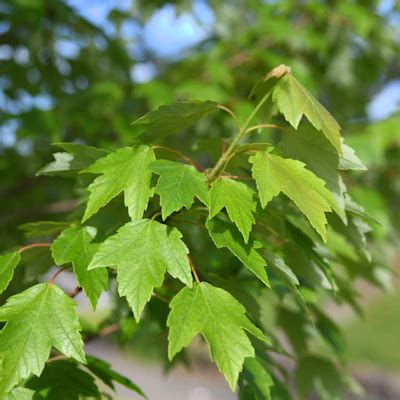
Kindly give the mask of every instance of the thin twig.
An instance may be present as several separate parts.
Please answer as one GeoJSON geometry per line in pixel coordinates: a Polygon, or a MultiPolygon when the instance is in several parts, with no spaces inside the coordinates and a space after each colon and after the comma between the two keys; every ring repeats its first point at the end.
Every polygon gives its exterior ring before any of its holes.
{"type": "Polygon", "coordinates": [[[239,130],[241,129],[239,120],[238,119],[234,112],[232,110],[225,106],[220,104],[218,104],[217,107],[218,108],[226,112],[231,115],[235,122],[237,129],[239,130]]]}
{"type": "Polygon", "coordinates": [[[254,130],[260,129],[264,129],[268,128],[285,130],[287,128],[278,125],[270,124],[260,124],[252,126],[245,131],[246,134],[254,130]]]}
{"type": "Polygon", "coordinates": [[[64,267],[60,269],[51,277],[51,278],[48,282],[48,284],[49,286],[53,284],[58,276],[59,275],[67,268],[64,267]]]}
{"type": "Polygon", "coordinates": [[[183,159],[184,160],[191,164],[197,169],[200,171],[204,171],[205,169],[203,166],[191,158],[185,155],[177,150],[170,148],[166,146],[158,145],[152,145],[152,148],[155,149],[162,149],[168,151],[177,155],[183,159]]]}
{"type": "Polygon", "coordinates": [[[189,263],[193,274],[197,283],[200,284],[201,282],[199,278],[198,274],[192,260],[190,256],[188,256],[189,263]]]}
{"type": "Polygon", "coordinates": [[[226,152],[223,153],[215,165],[211,170],[208,175],[208,182],[211,182],[218,177],[221,171],[223,171],[228,161],[234,152],[242,137],[245,133],[250,123],[266,101],[267,101],[271,94],[271,92],[267,92],[251,113],[247,119],[242,127],[238,130],[226,152]]]}
{"type": "Polygon", "coordinates": [[[82,290],[82,288],[80,287],[76,287],[69,295],[69,297],[73,298],[77,296],[82,290]]]}
{"type": "Polygon", "coordinates": [[[230,175],[222,175],[219,177],[224,178],[234,179],[247,180],[252,180],[252,178],[247,176],[230,175]]]}
{"type": "Polygon", "coordinates": [[[169,300],[155,292],[153,292],[152,295],[153,297],[158,299],[168,304],[169,304],[169,300]]]}
{"type": "Polygon", "coordinates": [[[163,214],[160,212],[156,212],[155,215],[154,213],[150,219],[151,222],[153,222],[155,218],[156,218],[161,215],[163,214]]]}
{"type": "Polygon", "coordinates": [[[110,325],[103,327],[105,328],[100,329],[100,331],[94,334],[92,334],[88,336],[84,339],[85,344],[90,342],[98,338],[100,338],[108,336],[119,331],[120,327],[120,325],[116,323],[110,325]]]}
{"type": "Polygon", "coordinates": [[[21,253],[32,248],[43,247],[50,247],[51,245],[51,243],[34,243],[21,247],[18,251],[18,253],[21,253]]]}

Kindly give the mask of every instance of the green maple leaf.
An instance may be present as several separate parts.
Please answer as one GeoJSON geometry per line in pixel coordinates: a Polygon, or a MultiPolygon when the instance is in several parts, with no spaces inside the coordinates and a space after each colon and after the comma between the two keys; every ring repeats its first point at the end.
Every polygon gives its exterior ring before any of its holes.
{"type": "Polygon", "coordinates": [[[101,399],[100,393],[97,387],[93,376],[79,368],[77,364],[73,362],[65,360],[57,360],[47,364],[40,377],[33,377],[27,382],[26,386],[31,389],[35,390],[37,394],[42,395],[47,400],[79,400],[83,398],[101,399]]]}
{"type": "Polygon", "coordinates": [[[88,271],[87,268],[94,254],[98,248],[98,244],[91,243],[97,229],[90,227],[72,227],[64,230],[53,243],[51,247],[53,258],[56,264],[60,266],[68,263],[72,263],[73,267],[79,286],[82,287],[92,306],[95,309],[99,297],[102,291],[107,290],[108,282],[108,276],[107,271],[103,269],[88,271]]]}
{"type": "Polygon", "coordinates": [[[271,376],[261,363],[257,358],[247,358],[244,364],[244,368],[240,376],[239,387],[240,385],[240,393],[239,400],[271,400],[271,388],[274,384],[271,376]],[[247,394],[242,396],[242,391],[247,394]]]}
{"type": "Polygon", "coordinates": [[[296,130],[304,114],[317,130],[321,131],[337,150],[341,154],[341,147],[340,126],[328,111],[316,100],[312,94],[295,79],[291,73],[285,73],[277,82],[273,88],[272,99],[276,103],[279,110],[287,120],[296,130]]]}
{"type": "Polygon", "coordinates": [[[0,384],[0,394],[8,391],[31,374],[40,375],[49,356],[52,346],[65,355],[83,363],[85,362],[85,357],[78,319],[75,309],[76,303],[57,286],[53,284],[42,283],[34,286],[8,299],[5,305],[0,308],[0,321],[7,321],[0,333],[0,357],[2,361],[2,368],[0,384]]]}
{"type": "Polygon", "coordinates": [[[253,198],[254,191],[251,188],[244,184],[231,179],[224,178],[220,178],[214,181],[209,192],[209,205],[210,213],[209,218],[212,218],[224,208],[226,209],[229,217],[236,225],[243,236],[246,243],[248,242],[250,233],[255,220],[253,213],[256,208],[256,204],[253,198]]]}
{"type": "Polygon", "coordinates": [[[110,364],[102,360],[92,356],[87,356],[87,368],[106,385],[115,391],[114,382],[118,383],[123,386],[135,392],[144,398],[147,398],[141,389],[134,383],[129,379],[123,376],[111,368],[110,364]]]}
{"type": "Polygon", "coordinates": [[[35,175],[70,175],[77,172],[82,169],[87,167],[98,159],[107,155],[108,151],[101,149],[76,143],[56,143],[55,145],[67,151],[64,152],[59,152],[52,154],[55,160],[42,167],[35,175]]]}
{"type": "Polygon", "coordinates": [[[141,141],[153,140],[158,137],[164,137],[193,125],[209,113],[217,108],[217,103],[210,101],[191,101],[161,106],[156,110],[146,114],[131,124],[139,129],[137,136],[140,136],[141,141]]]}
{"type": "Polygon", "coordinates": [[[195,195],[205,204],[207,204],[207,187],[205,175],[197,171],[193,166],[166,160],[158,160],[150,163],[150,169],[155,173],[160,175],[155,190],[160,196],[160,202],[162,210],[162,217],[164,220],[172,213],[179,210],[183,207],[189,208],[193,205],[195,195]]]}
{"type": "Polygon", "coordinates": [[[338,206],[331,192],[325,188],[325,182],[310,171],[305,168],[305,164],[297,160],[287,159],[265,152],[258,152],[248,160],[253,164],[252,171],[253,176],[256,182],[262,207],[265,208],[270,201],[281,192],[287,195],[297,206],[303,214],[307,217],[311,224],[320,235],[325,242],[327,233],[326,228],[327,221],[325,213],[334,210],[338,213],[344,213],[338,206]]]}
{"type": "Polygon", "coordinates": [[[8,286],[13,276],[15,268],[16,268],[21,258],[20,254],[16,251],[10,252],[0,255],[0,293],[2,293],[8,286]]]}
{"type": "Polygon", "coordinates": [[[203,282],[199,284],[195,283],[193,288],[184,288],[174,297],[170,304],[171,309],[167,322],[169,329],[168,341],[169,340],[168,354],[170,361],[179,352],[190,343],[194,336],[200,333],[207,340],[212,358],[216,363],[221,373],[223,373],[232,390],[235,390],[237,379],[243,365],[245,358],[254,356],[254,349],[245,331],[249,332],[261,340],[267,340],[263,333],[245,315],[246,310],[234,297],[224,290],[203,282]]]}
{"type": "Polygon", "coordinates": [[[262,247],[260,243],[251,239],[245,244],[240,234],[233,225],[226,222],[218,218],[215,218],[206,222],[206,226],[213,241],[217,248],[221,248],[226,247],[251,271],[269,288],[269,283],[265,267],[266,263],[262,256],[256,250],[262,247]]]}
{"type": "Polygon", "coordinates": [[[151,178],[152,174],[147,165],[155,159],[153,150],[147,146],[135,146],[122,148],[104,157],[99,159],[93,164],[81,172],[87,173],[102,174],[98,177],[89,185],[88,189],[90,193],[83,220],[84,222],[88,219],[120,193],[124,191],[124,202],[128,209],[128,213],[132,220],[137,220],[141,219],[145,210],[146,210],[149,198],[152,194],[151,183],[151,178]]]}
{"type": "Polygon", "coordinates": [[[149,300],[155,287],[161,287],[166,272],[182,281],[186,285],[191,286],[192,282],[191,270],[187,255],[189,250],[181,239],[182,235],[176,228],[169,229],[166,225],[146,219],[129,223],[121,227],[116,234],[106,239],[100,246],[89,265],[89,269],[101,267],[117,267],[118,292],[121,296],[125,296],[133,311],[137,322],[145,305],[149,300]]]}

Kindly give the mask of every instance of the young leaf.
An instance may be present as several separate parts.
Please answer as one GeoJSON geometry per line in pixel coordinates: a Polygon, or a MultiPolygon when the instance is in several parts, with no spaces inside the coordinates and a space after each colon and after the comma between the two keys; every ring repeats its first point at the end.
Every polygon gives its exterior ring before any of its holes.
{"type": "Polygon", "coordinates": [[[16,251],[0,255],[0,293],[2,293],[8,286],[13,276],[15,268],[16,268],[21,258],[20,254],[16,251]]]}
{"type": "Polygon", "coordinates": [[[195,335],[200,333],[207,340],[212,358],[216,363],[219,369],[224,375],[232,390],[235,390],[237,379],[243,365],[245,358],[254,356],[254,349],[245,332],[249,332],[261,340],[267,340],[263,333],[245,315],[246,309],[233,297],[227,292],[202,281],[201,285],[196,283],[193,288],[184,288],[174,297],[170,304],[171,311],[168,317],[167,324],[170,329],[168,337],[169,342],[168,353],[170,361],[179,352],[188,345],[195,335]]]}
{"type": "Polygon", "coordinates": [[[124,202],[128,209],[129,215],[133,221],[141,219],[147,207],[148,201],[152,193],[151,186],[151,171],[147,168],[149,163],[155,160],[154,151],[149,146],[135,146],[122,148],[98,160],[81,172],[98,174],[102,174],[91,183],[88,188],[90,194],[84,216],[83,221],[88,219],[120,193],[124,190],[124,202]]]}
{"type": "Polygon", "coordinates": [[[135,392],[144,398],[147,398],[140,388],[129,379],[123,376],[111,368],[110,364],[102,360],[92,356],[87,356],[87,363],[86,367],[97,377],[105,384],[113,390],[115,390],[114,382],[118,383],[131,390],[135,392]]]}
{"type": "Polygon", "coordinates": [[[100,399],[101,396],[94,379],[92,375],[80,369],[76,363],[65,360],[57,360],[47,364],[40,377],[33,377],[27,382],[26,386],[31,389],[35,390],[39,395],[43,395],[46,400],[79,400],[83,398],[91,398],[100,399]]]}
{"type": "Polygon", "coordinates": [[[69,297],[56,285],[44,283],[34,286],[8,299],[5,305],[0,308],[0,321],[7,321],[0,333],[0,356],[2,360],[2,369],[0,385],[0,394],[8,391],[31,374],[40,375],[47,360],[52,346],[65,355],[83,363],[86,361],[83,349],[83,343],[80,333],[80,327],[75,310],[76,303],[69,297]]]}
{"type": "Polygon", "coordinates": [[[172,213],[179,210],[183,207],[190,208],[194,201],[194,196],[196,196],[205,204],[207,204],[207,187],[205,175],[197,171],[193,166],[166,160],[158,160],[151,163],[149,167],[155,173],[160,175],[155,190],[160,196],[160,202],[162,210],[162,217],[164,220],[172,213]]]}
{"type": "Polygon", "coordinates": [[[250,232],[255,221],[253,214],[256,208],[256,203],[253,199],[253,191],[251,188],[244,184],[231,179],[224,178],[220,178],[214,181],[209,192],[209,203],[210,213],[209,218],[212,218],[224,208],[226,208],[229,218],[235,223],[247,244],[250,232]]]}
{"type": "Polygon", "coordinates": [[[99,158],[106,156],[108,152],[105,150],[89,146],[82,145],[77,143],[57,143],[56,146],[63,148],[67,152],[59,152],[52,154],[55,160],[42,167],[35,175],[67,175],[73,172],[77,172],[82,169],[87,167],[99,158]]]}
{"type": "Polygon", "coordinates": [[[262,248],[261,244],[251,239],[249,240],[247,244],[243,242],[243,240],[240,234],[233,225],[226,222],[218,218],[215,218],[206,222],[206,226],[213,241],[217,248],[221,248],[226,247],[251,271],[268,287],[270,287],[265,267],[266,263],[262,256],[257,251],[257,249],[262,248]]]}
{"type": "Polygon", "coordinates": [[[321,131],[336,149],[338,153],[342,153],[341,145],[340,130],[340,126],[328,111],[314,98],[312,94],[295,79],[291,73],[287,73],[280,79],[277,82],[273,89],[272,99],[276,103],[278,108],[288,122],[289,122],[296,130],[304,114],[317,130],[321,131]]]}
{"type": "Polygon", "coordinates": [[[244,367],[239,380],[240,394],[245,387],[249,388],[248,393],[250,394],[247,396],[239,396],[239,400],[271,400],[271,388],[273,385],[273,381],[271,376],[266,370],[261,363],[257,358],[247,358],[244,363],[244,367]]]}
{"type": "Polygon", "coordinates": [[[324,187],[325,183],[310,171],[304,168],[305,164],[297,160],[287,159],[265,152],[258,152],[248,160],[253,164],[252,171],[253,176],[256,181],[262,207],[265,208],[270,201],[281,192],[285,194],[295,203],[302,213],[306,215],[311,224],[320,235],[325,242],[326,240],[326,226],[327,222],[325,214],[333,209],[337,212],[342,212],[336,203],[331,192],[324,187]]]}
{"type": "Polygon", "coordinates": [[[71,262],[80,287],[82,287],[94,310],[101,292],[107,290],[108,282],[108,276],[107,271],[103,269],[88,271],[87,268],[99,245],[91,243],[96,232],[95,228],[87,227],[72,227],[64,230],[53,243],[51,248],[53,258],[56,264],[60,266],[71,262]]]}
{"type": "Polygon", "coordinates": [[[170,229],[165,225],[158,222],[145,219],[139,221],[128,223],[121,227],[116,234],[106,239],[99,247],[90,264],[88,269],[103,267],[117,267],[117,277],[119,294],[126,297],[133,311],[136,320],[138,321],[145,305],[149,300],[155,287],[161,286],[166,272],[182,281],[185,285],[192,286],[191,270],[187,256],[188,250],[181,238],[181,233],[175,228],[170,229]]]}
{"type": "Polygon", "coordinates": [[[160,137],[164,137],[186,128],[196,123],[210,112],[216,109],[217,103],[210,101],[191,101],[193,102],[174,103],[176,104],[162,106],[156,110],[148,113],[135,121],[132,124],[140,130],[137,136],[140,136],[141,141],[145,142],[160,137]]]}

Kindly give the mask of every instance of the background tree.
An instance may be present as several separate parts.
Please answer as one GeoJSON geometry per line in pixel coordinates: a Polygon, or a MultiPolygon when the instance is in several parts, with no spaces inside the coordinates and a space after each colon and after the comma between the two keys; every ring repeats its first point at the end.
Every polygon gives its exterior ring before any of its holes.
{"type": "MultiPolygon", "coordinates": [[[[388,231],[395,242],[398,226],[395,210],[398,199],[398,116],[376,124],[370,120],[367,107],[372,96],[397,77],[399,64],[398,33],[393,22],[399,13],[395,5],[378,13],[379,2],[350,3],[346,1],[324,2],[269,2],[249,1],[201,3],[212,17],[205,19],[198,3],[175,2],[177,13],[193,12],[203,33],[197,44],[180,52],[162,53],[145,34],[156,12],[173,7],[162,3],[135,2],[131,7],[110,9],[103,24],[91,23],[81,15],[81,11],[65,3],[13,1],[1,5],[2,111],[0,116],[2,124],[1,211],[1,246],[4,250],[25,243],[23,232],[29,237],[54,235],[82,215],[85,208],[79,201],[92,178],[87,175],[78,175],[78,181],[68,178],[105,153],[93,150],[77,153],[78,147],[62,146],[52,163],[40,170],[38,179],[33,176],[51,157],[53,142],[74,142],[112,150],[132,143],[144,127],[130,124],[133,120],[160,105],[193,99],[204,100],[211,99],[235,110],[239,122],[243,124],[254,106],[248,96],[255,82],[274,66],[284,63],[291,66],[294,76],[322,101],[342,126],[346,142],[355,147],[372,172],[345,175],[345,180],[353,199],[366,206],[384,225],[371,235],[373,246],[366,246],[367,224],[356,218],[352,219],[352,230],[343,230],[339,221],[332,220],[328,248],[345,268],[346,279],[336,276],[341,292],[337,300],[348,302],[358,311],[357,295],[347,280],[361,276],[383,286],[386,282],[382,259],[382,242],[386,247],[388,231]],[[143,68],[153,77],[148,82],[139,82],[136,71],[143,68]],[[38,220],[53,221],[46,225],[25,224],[23,231],[15,228],[22,223],[38,220]],[[45,177],[61,173],[64,177],[45,177]]],[[[228,144],[236,123],[220,112],[175,135],[156,139],[157,146],[171,146],[206,167],[213,166],[228,144]]],[[[286,333],[297,357],[301,357],[302,349],[309,340],[306,314],[280,303],[281,297],[270,299],[266,293],[264,304],[279,304],[274,320],[286,333]],[[300,339],[291,337],[292,330],[299,332],[300,339]]],[[[2,295],[5,299],[40,280],[53,263],[45,248],[32,251],[33,262],[25,252],[21,263],[29,267],[18,269],[9,287],[2,295]]],[[[117,200],[90,221],[104,236],[126,220],[125,207],[117,200]]],[[[336,328],[315,302],[321,293],[308,288],[301,293],[310,307],[320,335],[332,335],[336,328]]],[[[154,332],[149,332],[147,323],[137,325],[132,322],[135,327],[135,341],[139,347],[145,342],[165,342],[167,331],[164,324],[154,332]]],[[[286,156],[304,161],[312,171],[313,161],[309,154],[298,154],[296,140],[283,141],[279,150],[286,156]]],[[[133,321],[125,301],[116,300],[116,313],[111,320],[103,321],[97,331],[121,321],[133,321]]],[[[326,368],[336,380],[336,369],[324,359],[306,358],[304,371],[326,368]]],[[[165,316],[168,308],[150,303],[146,318],[156,321],[160,313],[165,316]]],[[[232,272],[220,270],[221,257],[210,250],[209,259],[221,276],[232,272]]],[[[277,142],[281,135],[278,130],[273,133],[260,132],[260,140],[277,142]]],[[[58,265],[72,262],[75,270],[79,267],[72,254],[59,259],[53,254],[58,265]]],[[[317,168],[315,173],[328,182],[333,177],[317,168]]],[[[157,150],[158,158],[173,158],[161,147],[157,150]]],[[[79,232],[80,240],[91,242],[91,233],[79,232]]],[[[353,204],[353,215],[366,216],[357,204],[353,204]]],[[[325,337],[338,352],[341,342],[325,337]]],[[[287,248],[285,261],[299,257],[287,248]]],[[[318,149],[313,136],[305,129],[313,149],[318,149]]],[[[250,295],[244,305],[259,307],[250,295]]],[[[232,257],[226,254],[223,259],[227,265],[234,264],[232,257]]],[[[309,375],[300,379],[312,383],[315,376],[309,375]]],[[[240,173],[242,167],[240,163],[231,167],[240,173]]],[[[61,235],[74,235],[72,227],[61,235]]],[[[249,378],[242,377],[243,389],[249,378]]],[[[283,124],[285,119],[278,117],[277,124],[283,124]]]]}

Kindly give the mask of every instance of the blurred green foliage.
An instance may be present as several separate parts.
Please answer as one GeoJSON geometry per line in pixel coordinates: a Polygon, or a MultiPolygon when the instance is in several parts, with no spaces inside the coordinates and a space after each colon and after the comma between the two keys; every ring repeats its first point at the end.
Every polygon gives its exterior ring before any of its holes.
{"type": "MultiPolygon", "coordinates": [[[[355,217],[352,223],[353,234],[340,231],[340,221],[329,221],[335,229],[328,232],[328,247],[346,267],[346,274],[335,276],[341,295],[337,302],[348,302],[358,311],[357,294],[349,281],[361,277],[387,288],[388,247],[397,248],[400,227],[400,120],[397,114],[377,123],[369,119],[367,107],[372,97],[383,89],[388,82],[399,77],[400,63],[399,29],[391,21],[391,14],[400,12],[397,4],[384,14],[377,14],[379,1],[352,2],[347,0],[302,2],[294,0],[274,1],[239,0],[228,2],[210,0],[208,4],[216,17],[205,39],[181,54],[169,57],[161,56],[144,38],[143,32],[128,38],[123,28],[125,23],[133,23],[137,32],[142,32],[155,12],[167,3],[163,1],[135,1],[128,10],[112,9],[107,17],[107,27],[89,22],[65,1],[4,0],[0,6],[0,22],[6,27],[0,37],[1,61],[0,68],[1,102],[0,123],[2,127],[0,146],[0,250],[21,245],[33,236],[50,236],[62,229],[65,225],[52,223],[44,227],[28,225],[18,231],[18,225],[37,220],[74,220],[81,211],[79,200],[90,179],[80,175],[77,183],[67,177],[33,176],[46,163],[51,162],[54,142],[73,142],[112,150],[135,140],[137,128],[129,124],[143,114],[163,104],[194,99],[217,101],[235,110],[240,120],[248,115],[251,105],[248,95],[255,81],[278,64],[290,65],[295,75],[331,112],[341,124],[346,143],[352,146],[368,168],[368,172],[347,173],[345,179],[352,199],[363,206],[381,224],[372,232],[355,217]],[[156,72],[155,77],[144,83],[132,80],[132,66],[150,64],[156,72]],[[15,128],[16,139],[11,146],[5,145],[4,137],[15,128]]],[[[302,352],[310,347],[308,332],[321,336],[341,355],[343,347],[334,323],[317,307],[320,293],[303,286],[298,295],[305,299],[317,323],[314,327],[305,314],[289,305],[280,305],[265,326],[277,325],[285,332],[292,347],[306,365],[321,365],[321,376],[325,370],[326,360],[305,358],[302,352]]],[[[216,161],[234,127],[233,122],[220,112],[186,131],[158,142],[185,152],[207,167],[216,161]]],[[[166,341],[165,318],[168,307],[156,300],[149,305],[142,323],[129,333],[140,345],[160,342],[160,355],[165,356],[166,341]]],[[[253,314],[266,313],[251,294],[253,287],[244,283],[239,294],[230,285],[227,265],[232,258],[227,252],[222,254],[209,245],[210,275],[217,274],[213,282],[233,293],[253,314]]],[[[21,262],[30,267],[18,270],[6,296],[18,291],[32,283],[51,266],[51,259],[40,249],[35,249],[35,265],[29,264],[31,255],[24,254],[21,262]]],[[[329,287],[329,281],[308,268],[310,258],[319,259],[314,252],[303,254],[301,246],[283,245],[286,260],[299,275],[306,274],[306,280],[329,287]]],[[[117,200],[105,208],[101,216],[94,219],[101,233],[111,231],[127,218],[121,201],[117,200]]],[[[292,217],[291,233],[305,249],[311,248],[303,221],[292,217]]],[[[53,167],[72,161],[63,150],[73,153],[80,170],[79,148],[61,144],[53,167]]],[[[124,300],[115,298],[113,320],[133,321],[124,300]]],[[[181,229],[189,238],[190,248],[197,249],[207,246],[199,239],[200,233],[190,226],[181,229]]],[[[188,1],[173,1],[178,13],[190,12],[193,4],[188,1]]],[[[276,283],[277,294],[265,295],[267,303],[275,304],[283,289],[276,283]]],[[[267,223],[280,233],[281,224],[272,211],[267,223]]],[[[289,156],[290,149],[281,147],[280,151],[289,156]]],[[[159,289],[159,295],[168,297],[169,293],[159,289]]],[[[364,212],[353,205],[355,214],[364,212]]],[[[264,134],[264,141],[275,139],[264,134]]],[[[242,166],[232,163],[238,171],[242,166]]],[[[308,391],[307,382],[301,390],[308,391]]]]}

